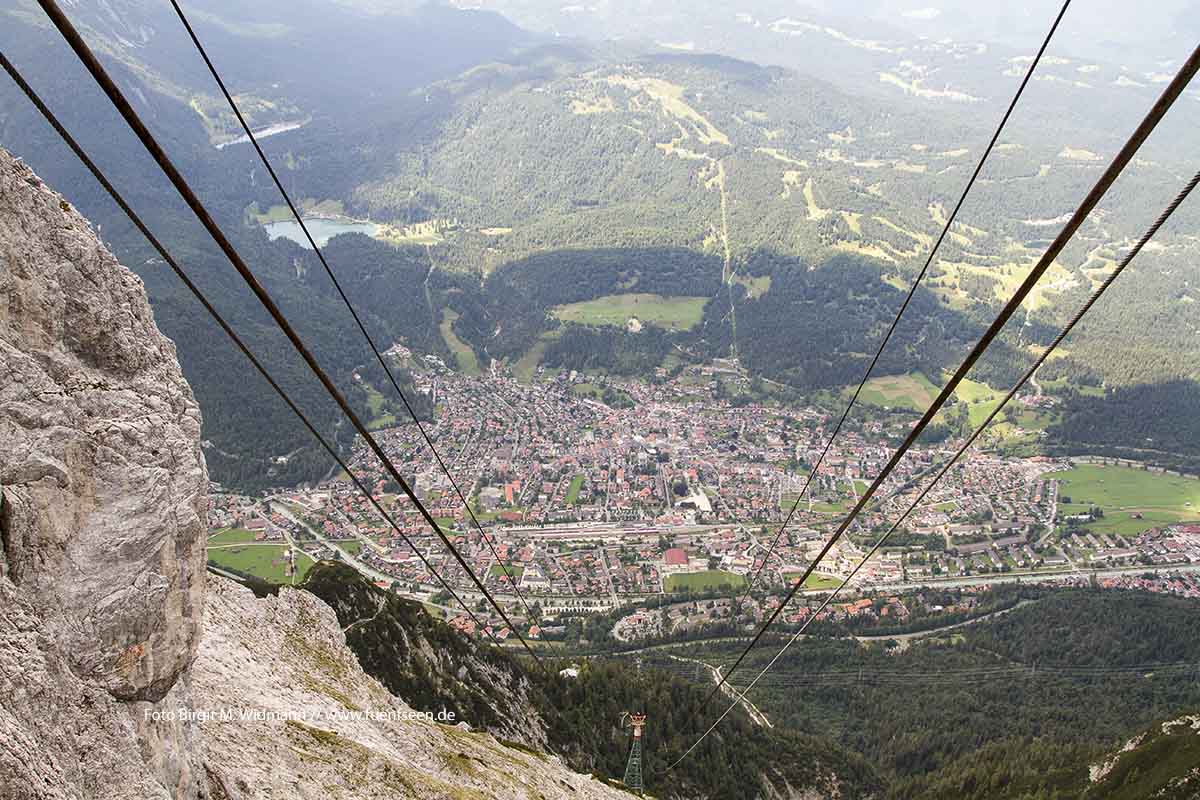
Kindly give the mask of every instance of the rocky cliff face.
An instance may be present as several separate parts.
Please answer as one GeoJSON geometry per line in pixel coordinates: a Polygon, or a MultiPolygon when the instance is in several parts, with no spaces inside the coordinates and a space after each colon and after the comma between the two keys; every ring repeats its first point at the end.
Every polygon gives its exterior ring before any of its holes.
{"type": "Polygon", "coordinates": [[[201,725],[215,795],[245,800],[288,797],[305,799],[416,798],[423,800],[509,799],[528,798],[591,800],[630,798],[630,794],[569,770],[556,757],[501,743],[489,734],[428,720],[363,672],[332,609],[308,591],[284,588],[277,595],[256,599],[248,589],[216,576],[209,578],[203,641],[193,672],[196,710],[205,712],[201,725]]]}
{"type": "Polygon", "coordinates": [[[157,704],[187,699],[185,672],[195,654],[202,608],[207,477],[199,444],[200,414],[177,363],[173,344],[158,332],[140,280],[116,262],[81,216],[23,165],[0,150],[0,488],[0,783],[0,797],[77,797],[82,790],[95,797],[198,796],[197,747],[186,728],[145,724],[142,711],[157,704]]]}

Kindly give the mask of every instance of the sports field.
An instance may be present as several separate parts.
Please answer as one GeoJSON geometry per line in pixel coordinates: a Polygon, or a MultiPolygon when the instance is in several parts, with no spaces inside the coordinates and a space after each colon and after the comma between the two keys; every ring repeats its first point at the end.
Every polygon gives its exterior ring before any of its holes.
{"type": "Polygon", "coordinates": [[[626,326],[630,318],[635,318],[644,324],[651,324],[671,330],[689,330],[700,321],[707,298],[701,297],[673,296],[639,293],[630,293],[605,296],[588,301],[558,306],[552,310],[552,314],[562,321],[588,325],[626,326]]]}
{"type": "Polygon", "coordinates": [[[742,589],[745,584],[745,576],[720,570],[706,570],[701,572],[689,573],[681,573],[669,575],[664,578],[664,589],[668,592],[674,592],[688,590],[695,592],[701,592],[719,589],[723,584],[727,584],[734,589],[742,589]]]}

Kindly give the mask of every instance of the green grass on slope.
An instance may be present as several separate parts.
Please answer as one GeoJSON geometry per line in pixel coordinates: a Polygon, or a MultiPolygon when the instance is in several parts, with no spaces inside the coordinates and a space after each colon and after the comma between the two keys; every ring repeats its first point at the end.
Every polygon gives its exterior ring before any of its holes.
{"type": "Polygon", "coordinates": [[[461,340],[453,330],[453,325],[460,315],[451,309],[445,309],[439,330],[448,347],[454,355],[459,371],[469,375],[476,375],[480,373],[480,368],[474,351],[467,343],[461,340]]]}
{"type": "Polygon", "coordinates": [[[1200,734],[1189,724],[1172,725],[1168,733],[1163,733],[1161,724],[1151,728],[1144,739],[1131,750],[1120,754],[1112,768],[1104,777],[1090,787],[1083,796],[1089,800],[1139,800],[1152,797],[1161,800],[1194,800],[1200,796],[1200,734]]]}
{"type": "Polygon", "coordinates": [[[636,293],[603,296],[593,300],[558,306],[553,309],[552,314],[562,321],[590,325],[603,325],[624,327],[630,318],[635,318],[644,324],[652,324],[672,330],[689,330],[701,320],[707,298],[636,293]]]}

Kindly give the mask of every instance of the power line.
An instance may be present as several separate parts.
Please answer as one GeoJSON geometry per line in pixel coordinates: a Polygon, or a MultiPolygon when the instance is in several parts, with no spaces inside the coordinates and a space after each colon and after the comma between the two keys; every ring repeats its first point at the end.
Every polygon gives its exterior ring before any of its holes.
{"type": "Polygon", "coordinates": [[[456,560],[507,625],[517,636],[528,653],[544,668],[540,659],[505,612],[442,530],[409,483],[400,473],[297,334],[286,317],[231,244],[184,178],[179,172],[85,42],[54,0],[39,0],[39,4],[166,176],[254,294],[354,427],[456,560]]]}
{"type": "Polygon", "coordinates": [[[880,343],[867,369],[815,463],[810,470],[802,487],[772,542],[761,565],[748,582],[746,590],[740,602],[745,602],[768,563],[807,490],[852,410],[909,305],[971,190],[975,183],[1057,29],[1072,0],[1065,0],[1052,25],[1024,76],[1017,90],[957,202],[947,219],[922,268],[914,280],[895,317],[880,343]]]}
{"type": "MultiPolygon", "coordinates": [[[[83,149],[36,93],[6,56],[0,51],[0,64],[40,113],[151,245],[171,268],[192,294],[260,374],[300,420],[305,427],[348,475],[360,491],[414,552],[426,568],[464,609],[480,630],[490,632],[406,535],[389,513],[385,511],[371,493],[276,381],[193,281],[189,277],[83,149]]],[[[492,634],[493,641],[500,644],[492,634]]]]}
{"type": "MultiPolygon", "coordinates": [[[[880,685],[951,685],[1022,676],[1073,678],[1083,679],[1154,675],[1171,676],[1190,673],[1200,668],[1200,664],[1189,662],[1171,662],[1100,667],[1065,665],[1045,666],[1034,664],[1015,664],[1004,666],[941,670],[935,673],[887,670],[853,670],[813,672],[778,677],[774,680],[761,681],[756,684],[757,688],[776,689],[799,688],[818,685],[868,683],[880,685]]],[[[678,675],[691,674],[692,669],[665,669],[661,665],[654,668],[678,675]]],[[[741,688],[730,685],[739,695],[739,703],[751,687],[741,688]]]]}
{"type": "MultiPolygon", "coordinates": [[[[972,445],[1025,383],[1031,378],[1073,329],[1200,182],[1199,171],[1175,197],[1101,285],[1089,298],[1057,336],[932,480],[835,589],[810,616],[724,712],[669,769],[682,761],[730,712],[803,634],[811,623],[847,585],[884,543],[902,524],[972,445]]],[[[1106,177],[1115,170],[1118,175],[1123,165],[1118,169],[1122,156],[1127,163],[1167,109],[1200,67],[1200,47],[1197,48],[1151,111],[1151,115],[1158,111],[1157,120],[1148,115],[1088,197],[1092,198],[1103,185],[1106,177]]],[[[748,647],[735,662],[734,669],[749,651],[748,647]]],[[[1086,199],[1076,217],[1087,205],[1086,199]]],[[[790,594],[779,609],[792,598],[790,594]]]]}
{"type": "Polygon", "coordinates": [[[306,238],[390,382],[418,429],[421,435],[492,555],[503,568],[517,596],[531,620],[533,616],[529,606],[513,578],[513,568],[500,557],[489,537],[483,530],[470,505],[430,438],[409,400],[345,292],[292,200],[205,49],[177,0],[170,0],[173,8],[256,152],[298,223],[306,238]]]}
{"type": "Polygon", "coordinates": [[[710,693],[708,700],[721,688],[840,538],[955,390],[962,380],[994,340],[1099,201],[1105,194],[1200,68],[1200,46],[1192,53],[1053,241],[944,387],[854,507],[761,627],[727,673],[710,693]]]}

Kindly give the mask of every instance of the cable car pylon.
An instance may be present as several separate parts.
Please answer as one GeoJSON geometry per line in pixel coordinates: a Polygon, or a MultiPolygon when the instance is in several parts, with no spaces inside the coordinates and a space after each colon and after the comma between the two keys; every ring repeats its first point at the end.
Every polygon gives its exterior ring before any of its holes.
{"type": "Polygon", "coordinates": [[[646,714],[624,712],[621,717],[621,726],[632,728],[632,743],[623,782],[628,789],[641,797],[644,790],[642,776],[642,732],[646,719],[646,714]]]}

